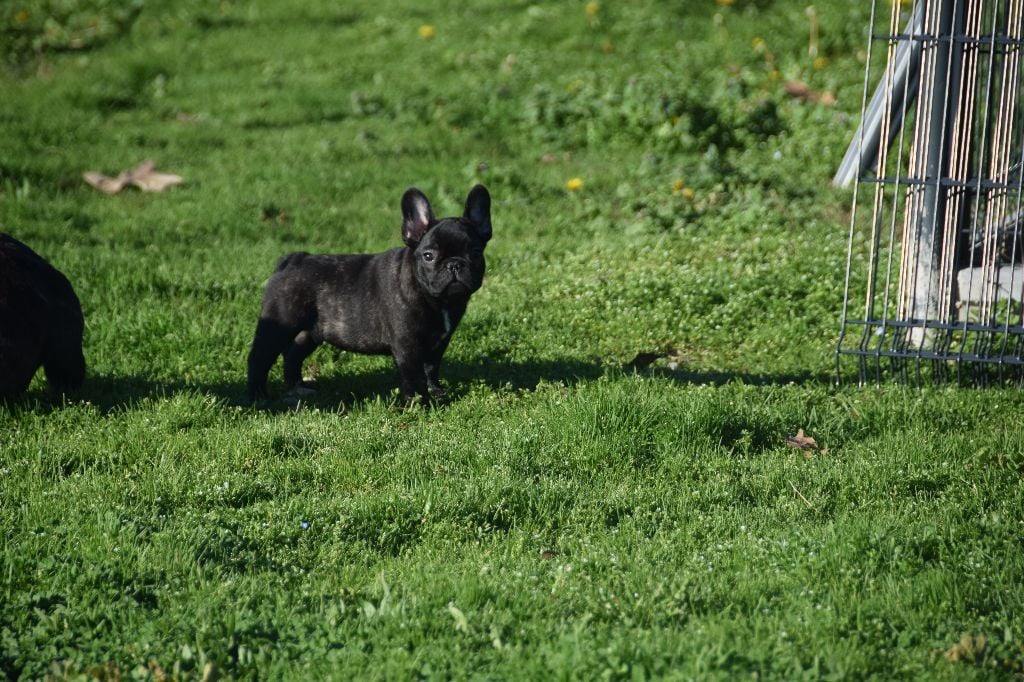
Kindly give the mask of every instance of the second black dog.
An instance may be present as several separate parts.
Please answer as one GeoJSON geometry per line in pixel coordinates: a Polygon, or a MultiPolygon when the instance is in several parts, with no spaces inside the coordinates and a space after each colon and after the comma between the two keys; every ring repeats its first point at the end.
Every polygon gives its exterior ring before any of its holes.
{"type": "Polygon", "coordinates": [[[17,398],[25,391],[39,367],[43,366],[50,386],[59,392],[80,387],[85,373],[85,362],[82,350],[84,320],[79,300],[66,277],[26,245],[6,234],[0,232],[0,400],[17,398]]]}
{"type": "Polygon", "coordinates": [[[248,360],[248,389],[251,400],[266,396],[267,375],[279,355],[284,355],[284,382],[289,389],[302,385],[302,363],[323,341],[354,353],[391,354],[398,368],[401,394],[406,401],[444,393],[438,377],[442,357],[465,311],[470,296],[481,287],[485,271],[484,248],[492,234],[489,192],[479,184],[469,192],[462,217],[435,219],[427,198],[417,189],[408,189],[402,198],[402,235],[406,246],[378,254],[340,255],[315,255],[303,252],[282,256],[266,287],[260,316],[248,360]]]}

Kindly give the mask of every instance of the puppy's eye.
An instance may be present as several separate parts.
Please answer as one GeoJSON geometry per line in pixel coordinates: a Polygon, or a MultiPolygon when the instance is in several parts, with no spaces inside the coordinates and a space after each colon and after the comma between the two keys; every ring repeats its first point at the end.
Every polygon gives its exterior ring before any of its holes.
{"type": "Polygon", "coordinates": [[[425,261],[430,262],[434,261],[435,256],[433,252],[427,251],[425,252],[424,252],[422,257],[425,261]]]}

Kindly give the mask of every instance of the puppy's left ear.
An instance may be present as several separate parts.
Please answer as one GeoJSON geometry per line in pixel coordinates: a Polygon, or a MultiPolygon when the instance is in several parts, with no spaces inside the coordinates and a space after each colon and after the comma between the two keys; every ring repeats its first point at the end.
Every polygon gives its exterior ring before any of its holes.
{"type": "Polygon", "coordinates": [[[425,195],[416,188],[410,188],[404,193],[401,203],[403,218],[402,233],[403,239],[408,246],[415,248],[436,221],[432,213],[431,207],[425,195]]]}
{"type": "Polygon", "coordinates": [[[487,189],[482,185],[476,185],[470,192],[467,198],[463,217],[472,224],[479,237],[485,242],[492,237],[492,228],[490,214],[491,199],[487,189]]]}

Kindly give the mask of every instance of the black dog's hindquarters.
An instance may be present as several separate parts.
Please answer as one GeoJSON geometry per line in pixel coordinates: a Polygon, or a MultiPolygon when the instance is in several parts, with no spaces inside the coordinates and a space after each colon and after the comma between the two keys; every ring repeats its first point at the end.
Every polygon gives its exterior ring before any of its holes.
{"type": "Polygon", "coordinates": [[[290,388],[301,384],[303,362],[323,341],[347,351],[371,354],[391,354],[398,368],[402,397],[408,401],[443,393],[438,376],[442,357],[473,293],[482,285],[485,270],[484,249],[491,236],[490,195],[480,184],[469,193],[462,216],[437,220],[426,197],[416,189],[409,189],[402,198],[402,235],[406,246],[378,254],[328,255],[293,253],[281,258],[267,285],[257,328],[248,360],[248,391],[253,400],[266,395],[267,375],[279,356],[284,356],[284,383],[290,388]]]}
{"type": "Polygon", "coordinates": [[[85,367],[82,345],[84,323],[80,303],[70,283],[64,275],[24,244],[4,233],[0,233],[0,400],[17,398],[25,391],[39,367],[43,366],[50,386],[59,392],[78,388],[84,379],[85,367]]]}

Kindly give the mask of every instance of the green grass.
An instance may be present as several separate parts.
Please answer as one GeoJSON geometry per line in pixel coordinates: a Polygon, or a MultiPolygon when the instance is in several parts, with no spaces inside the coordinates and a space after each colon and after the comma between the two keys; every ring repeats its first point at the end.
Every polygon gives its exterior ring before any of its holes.
{"type": "Polygon", "coordinates": [[[804,3],[603,3],[592,18],[581,3],[478,2],[466,7],[400,2],[215,3],[169,0],[133,4],[53,2],[2,9],[7,68],[0,80],[0,229],[28,243],[70,277],[86,311],[87,384],[67,400],[52,396],[39,375],[22,403],[0,408],[0,670],[9,678],[200,678],[209,668],[229,678],[439,679],[850,678],[1009,678],[1024,672],[1024,422],[1020,390],[831,386],[832,352],[838,331],[850,196],[828,187],[859,111],[869,8],[853,1],[818,7],[822,64],[811,65],[804,3]],[[392,361],[322,349],[313,357],[321,391],[307,403],[244,404],[245,360],[264,284],[277,257],[291,250],[359,253],[398,245],[401,193],[412,184],[426,191],[439,215],[456,214],[473,182],[485,182],[495,200],[487,279],[451,344],[443,371],[455,398],[442,408],[400,410],[392,361]],[[87,169],[113,174],[148,157],[187,182],[164,193],[103,196],[80,181],[87,169]],[[837,95],[835,108],[792,100],[781,89],[788,78],[837,95]],[[790,450],[784,440],[802,428],[817,439],[821,451],[790,450]],[[986,638],[951,663],[946,657],[965,633],[986,638]],[[671,352],[646,369],[627,367],[637,352],[671,352]]]}

